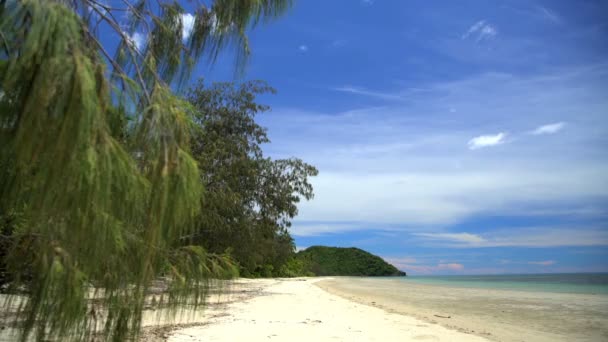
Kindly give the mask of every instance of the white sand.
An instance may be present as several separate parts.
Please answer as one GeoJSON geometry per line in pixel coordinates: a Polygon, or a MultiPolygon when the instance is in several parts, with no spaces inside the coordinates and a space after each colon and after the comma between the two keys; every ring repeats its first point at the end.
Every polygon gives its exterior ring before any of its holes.
{"type": "Polygon", "coordinates": [[[378,308],[353,302],[328,293],[313,284],[319,279],[291,279],[289,280],[258,280],[248,283],[262,288],[257,296],[241,301],[235,301],[224,306],[224,313],[214,312],[210,314],[203,325],[178,329],[170,332],[168,341],[178,342],[193,341],[294,341],[380,341],[384,342],[395,341],[488,341],[481,337],[445,328],[436,324],[430,324],[412,317],[390,313],[378,308]]]}

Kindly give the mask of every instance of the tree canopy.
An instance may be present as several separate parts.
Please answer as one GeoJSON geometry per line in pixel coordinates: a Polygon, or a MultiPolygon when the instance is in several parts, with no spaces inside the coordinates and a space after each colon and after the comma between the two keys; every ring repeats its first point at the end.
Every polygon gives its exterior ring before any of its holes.
{"type": "Polygon", "coordinates": [[[231,83],[216,83],[206,88],[202,82],[190,90],[187,97],[194,109],[194,119],[198,129],[193,138],[193,156],[198,161],[205,190],[203,197],[201,215],[197,223],[194,241],[204,246],[207,250],[219,253],[230,249],[244,276],[263,276],[282,275],[280,269],[294,254],[293,240],[287,230],[291,225],[291,220],[298,212],[297,205],[301,199],[311,199],[314,193],[308,177],[317,175],[317,169],[296,158],[274,160],[263,155],[262,144],[269,142],[266,130],[255,121],[257,115],[270,109],[256,102],[256,95],[276,92],[261,80],[236,85],[231,83]]]}
{"type": "Polygon", "coordinates": [[[167,294],[156,305],[175,306],[193,296],[195,306],[200,303],[209,279],[233,275],[236,269],[230,258],[209,252],[187,241],[195,230],[204,191],[198,164],[191,154],[191,137],[195,124],[190,111],[191,106],[171,92],[186,83],[196,62],[206,54],[212,62],[223,47],[237,47],[240,65],[249,52],[246,33],[251,26],[284,13],[290,4],[289,0],[220,0],[197,3],[190,32],[184,33],[186,13],[177,1],[124,0],[108,3],[94,0],[1,0],[0,5],[0,163],[0,215],[14,217],[2,234],[10,231],[10,242],[2,258],[10,288],[27,294],[26,300],[13,299],[22,322],[22,340],[32,335],[37,339],[54,338],[84,340],[96,333],[109,340],[122,341],[136,337],[140,330],[141,314],[153,282],[161,276],[170,280],[167,294]],[[116,36],[117,46],[111,47],[103,44],[99,36],[116,36]],[[134,38],[136,34],[145,37],[140,45],[134,38]],[[91,296],[95,298],[94,307],[90,305],[91,296]]]}

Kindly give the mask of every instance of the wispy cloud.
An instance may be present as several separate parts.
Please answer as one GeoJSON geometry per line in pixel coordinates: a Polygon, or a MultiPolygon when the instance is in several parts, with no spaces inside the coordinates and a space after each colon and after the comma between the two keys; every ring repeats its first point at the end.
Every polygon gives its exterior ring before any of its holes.
{"type": "Polygon", "coordinates": [[[360,3],[365,6],[372,6],[375,2],[375,0],[360,0],[360,3]]]}
{"type": "Polygon", "coordinates": [[[556,264],[556,261],[552,260],[548,260],[544,261],[529,261],[528,264],[532,265],[549,266],[556,264]]]}
{"type": "Polygon", "coordinates": [[[476,32],[479,32],[485,25],[485,20],[482,20],[477,22],[470,27],[467,32],[464,33],[461,37],[463,40],[466,39],[472,34],[476,32]]]}
{"type": "Polygon", "coordinates": [[[554,123],[540,126],[535,129],[535,130],[530,133],[534,135],[554,134],[560,131],[565,127],[566,123],[564,122],[557,122],[559,123],[554,123]]]}
{"type": "Polygon", "coordinates": [[[531,265],[550,266],[556,264],[557,262],[553,260],[539,261],[523,261],[519,260],[501,259],[502,260],[498,260],[498,264],[503,265],[531,265]]]}
{"type": "Polygon", "coordinates": [[[507,133],[502,132],[492,135],[484,135],[480,136],[470,139],[468,143],[469,149],[474,150],[486,147],[495,146],[500,145],[505,143],[507,135],[507,133]]]}
{"type": "Polygon", "coordinates": [[[397,267],[398,269],[403,270],[409,273],[418,274],[454,273],[458,273],[466,269],[462,263],[450,262],[442,262],[430,264],[431,263],[422,263],[413,258],[403,258],[385,257],[384,260],[397,267]]]}
{"type": "Polygon", "coordinates": [[[537,6],[537,9],[539,13],[540,13],[542,17],[557,24],[557,23],[561,23],[561,17],[554,11],[548,8],[541,6],[537,6]]]}
{"type": "MultiPolygon", "coordinates": [[[[545,216],[572,211],[572,217],[607,215],[604,199],[608,198],[608,158],[605,138],[608,133],[608,122],[605,113],[608,103],[604,90],[608,71],[607,66],[595,68],[557,70],[553,73],[524,77],[507,74],[489,73],[461,80],[418,85],[426,90],[422,92],[392,91],[391,95],[407,94],[406,100],[391,100],[379,107],[366,106],[342,112],[315,112],[293,109],[277,108],[260,119],[268,127],[272,144],[265,149],[273,157],[284,158],[296,155],[319,168],[321,174],[312,180],[315,190],[315,200],[299,204],[300,214],[294,223],[294,233],[323,235],[336,231],[361,230],[385,224],[397,225],[405,231],[414,227],[425,233],[439,233],[436,228],[458,223],[482,213],[518,214],[545,216]],[[536,139],[526,144],[523,136],[502,145],[499,153],[470,153],[466,143],[481,132],[528,132],[539,122],[552,123],[556,116],[573,129],[561,139],[536,139]],[[457,113],[449,113],[448,108],[458,108],[457,113]]],[[[359,88],[345,87],[339,91],[378,98],[385,95],[359,88]]]]}
{"type": "MultiPolygon", "coordinates": [[[[413,236],[418,237],[432,245],[443,246],[447,246],[455,248],[477,248],[500,247],[532,247],[539,248],[573,246],[608,246],[608,232],[602,229],[581,227],[561,227],[553,228],[541,227],[539,228],[519,228],[495,230],[484,234],[454,233],[450,234],[442,233],[414,233],[413,236]]],[[[532,262],[529,264],[542,264],[538,262],[532,262]]]]}
{"type": "Polygon", "coordinates": [[[376,98],[385,100],[389,100],[394,101],[403,100],[403,97],[401,95],[388,92],[381,92],[364,89],[350,86],[344,86],[340,87],[336,87],[331,89],[335,91],[348,93],[376,98]]]}
{"type": "Polygon", "coordinates": [[[399,258],[391,257],[382,258],[393,265],[399,265],[408,264],[406,265],[412,264],[416,264],[420,262],[415,258],[411,257],[403,257],[399,258]]]}
{"type": "Polygon", "coordinates": [[[348,42],[348,40],[344,39],[336,39],[331,42],[331,47],[336,48],[342,47],[346,45],[348,42]]]}
{"type": "Polygon", "coordinates": [[[478,42],[491,39],[495,37],[498,33],[497,29],[493,25],[489,24],[486,20],[480,20],[471,26],[461,37],[462,40],[468,39],[470,37],[475,37],[475,41],[478,42]]]}
{"type": "Polygon", "coordinates": [[[299,51],[303,52],[307,52],[309,49],[310,48],[306,45],[301,45],[298,47],[299,51]]]}
{"type": "Polygon", "coordinates": [[[434,239],[445,240],[459,242],[468,243],[473,244],[486,242],[483,238],[479,236],[474,234],[464,233],[416,233],[413,235],[434,239]]]}
{"type": "Polygon", "coordinates": [[[330,234],[349,231],[358,230],[362,229],[363,227],[356,223],[338,223],[334,222],[330,223],[324,222],[306,222],[304,223],[300,222],[291,229],[291,234],[295,236],[317,236],[326,234],[330,234]]]}
{"type": "Polygon", "coordinates": [[[464,269],[464,265],[463,264],[455,263],[445,263],[441,264],[438,264],[437,267],[438,270],[448,270],[459,271],[464,269]]]}

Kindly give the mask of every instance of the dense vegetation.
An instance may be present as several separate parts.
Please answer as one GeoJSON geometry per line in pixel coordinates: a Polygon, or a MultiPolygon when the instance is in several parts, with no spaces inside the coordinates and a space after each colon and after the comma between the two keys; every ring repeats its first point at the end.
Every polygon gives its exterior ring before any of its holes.
{"type": "Polygon", "coordinates": [[[357,248],[346,248],[317,246],[313,246],[297,253],[297,258],[301,263],[305,269],[313,273],[318,276],[405,276],[405,272],[399,270],[379,257],[357,248]]]}
{"type": "MultiPolygon", "coordinates": [[[[191,104],[175,94],[186,85],[195,64],[202,58],[212,63],[224,47],[235,47],[238,66],[249,53],[247,33],[256,23],[281,15],[290,6],[291,0],[216,0],[187,2],[190,14],[175,0],[129,0],[117,1],[81,0],[0,0],[0,240],[0,273],[10,292],[27,294],[28,301],[2,302],[2,306],[16,304],[23,339],[90,340],[95,332],[97,339],[122,341],[135,339],[140,331],[142,310],[146,307],[183,308],[186,301],[194,308],[202,303],[209,280],[234,276],[238,270],[228,250],[210,252],[194,239],[200,231],[201,210],[205,208],[205,173],[209,171],[197,161],[201,154],[194,152],[197,122],[191,104]],[[146,301],[161,276],[169,286],[159,301],[146,301]],[[88,296],[90,287],[97,289],[93,303],[88,296]]],[[[268,177],[279,177],[291,167],[277,161],[264,169],[268,177]]],[[[271,220],[290,215],[289,209],[280,208],[256,219],[271,220]]]]}
{"type": "Polygon", "coordinates": [[[201,214],[196,218],[196,227],[191,241],[210,252],[220,254],[228,251],[237,263],[242,276],[251,277],[290,276],[285,271],[286,264],[295,254],[293,240],[288,231],[292,219],[298,212],[297,205],[301,198],[311,199],[314,192],[308,178],[317,174],[317,169],[296,158],[274,160],[264,156],[261,145],[269,142],[265,128],[256,123],[255,116],[270,109],[256,102],[256,95],[275,92],[263,81],[253,81],[237,85],[230,83],[217,83],[207,87],[201,82],[190,90],[187,97],[193,107],[195,124],[197,128],[193,137],[192,154],[198,163],[204,189],[201,214]]]}

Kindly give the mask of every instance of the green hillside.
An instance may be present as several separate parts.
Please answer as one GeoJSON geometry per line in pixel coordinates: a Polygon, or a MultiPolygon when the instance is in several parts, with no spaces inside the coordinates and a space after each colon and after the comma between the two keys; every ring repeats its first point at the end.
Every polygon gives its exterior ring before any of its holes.
{"type": "Polygon", "coordinates": [[[406,274],[377,256],[357,248],[346,248],[317,246],[313,246],[297,253],[296,257],[303,262],[306,268],[317,276],[405,276],[406,274]]]}

